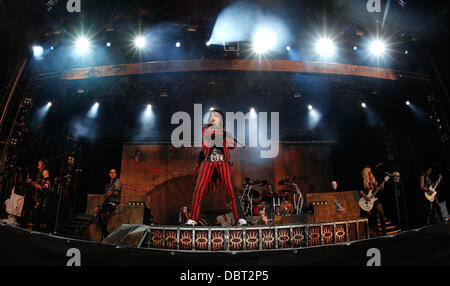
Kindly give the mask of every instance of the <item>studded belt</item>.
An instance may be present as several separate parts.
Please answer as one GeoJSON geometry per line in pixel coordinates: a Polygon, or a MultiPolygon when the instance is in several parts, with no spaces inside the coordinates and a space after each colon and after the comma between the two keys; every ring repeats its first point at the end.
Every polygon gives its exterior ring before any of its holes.
{"type": "Polygon", "coordinates": [[[213,162],[225,161],[225,156],[222,154],[211,154],[207,157],[206,161],[213,162]]]}

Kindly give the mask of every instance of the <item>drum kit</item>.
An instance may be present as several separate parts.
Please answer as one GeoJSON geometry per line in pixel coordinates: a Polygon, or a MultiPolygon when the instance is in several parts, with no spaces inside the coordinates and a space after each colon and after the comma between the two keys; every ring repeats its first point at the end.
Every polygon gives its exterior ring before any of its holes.
{"type": "Polygon", "coordinates": [[[269,220],[273,220],[275,215],[286,215],[299,214],[301,213],[304,199],[298,186],[295,182],[295,177],[282,179],[279,183],[279,185],[284,187],[278,191],[272,188],[272,185],[266,180],[258,178],[253,180],[245,176],[244,190],[241,195],[240,202],[246,216],[258,216],[262,214],[268,217],[269,220]]]}

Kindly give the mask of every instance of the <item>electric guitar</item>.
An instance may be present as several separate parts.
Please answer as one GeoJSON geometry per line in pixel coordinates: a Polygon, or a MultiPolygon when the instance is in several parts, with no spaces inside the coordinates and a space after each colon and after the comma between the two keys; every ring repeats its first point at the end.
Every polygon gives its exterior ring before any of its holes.
{"type": "Polygon", "coordinates": [[[431,202],[433,202],[437,193],[436,189],[440,182],[443,177],[442,175],[439,175],[439,177],[437,181],[432,185],[429,188],[429,190],[424,192],[426,198],[431,202]]]}
{"type": "Polygon", "coordinates": [[[370,198],[370,200],[366,200],[363,196],[359,201],[359,204],[362,210],[369,212],[373,207],[374,202],[379,199],[374,196],[383,188],[383,187],[386,181],[387,182],[389,180],[389,176],[386,176],[383,181],[376,189],[374,192],[370,191],[369,192],[366,196],[370,198]]]}

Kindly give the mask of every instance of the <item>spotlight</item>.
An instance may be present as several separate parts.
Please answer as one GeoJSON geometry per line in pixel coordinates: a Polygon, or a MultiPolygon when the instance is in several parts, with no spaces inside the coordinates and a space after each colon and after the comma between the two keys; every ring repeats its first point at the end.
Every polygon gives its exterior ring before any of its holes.
{"type": "Polygon", "coordinates": [[[140,120],[143,125],[142,127],[145,128],[149,128],[151,125],[153,117],[152,106],[151,104],[147,104],[145,111],[144,110],[141,114],[140,120]]]}
{"type": "Polygon", "coordinates": [[[214,110],[214,107],[212,107],[211,106],[210,111],[214,110]]]}
{"type": "Polygon", "coordinates": [[[207,41],[206,44],[206,46],[210,46],[211,42],[210,44],[210,41],[207,41]]]}
{"type": "Polygon", "coordinates": [[[89,50],[90,44],[88,39],[84,37],[79,37],[76,41],[76,48],[78,52],[83,53],[87,52],[89,50]]]}
{"type": "Polygon", "coordinates": [[[52,50],[54,50],[54,47],[52,46],[49,48],[52,50]]]}
{"type": "Polygon", "coordinates": [[[405,50],[404,53],[406,56],[408,54],[408,50],[405,50]]]}
{"type": "Polygon", "coordinates": [[[50,103],[49,101],[47,104],[47,107],[51,107],[52,105],[51,101],[50,103]]]}
{"type": "Polygon", "coordinates": [[[111,45],[110,41],[109,43],[108,41],[106,44],[107,47],[110,47],[111,45]]]}
{"type": "Polygon", "coordinates": [[[364,108],[366,108],[367,107],[365,103],[364,102],[360,105],[364,108]]]}
{"type": "Polygon", "coordinates": [[[141,49],[145,47],[146,45],[146,41],[145,37],[141,36],[137,36],[134,41],[134,43],[135,47],[141,49]]]}
{"type": "Polygon", "coordinates": [[[88,112],[87,114],[88,118],[94,118],[96,117],[98,113],[99,104],[97,101],[96,103],[92,105],[92,106],[88,112]]]}
{"type": "Polygon", "coordinates": [[[310,104],[308,107],[309,110],[308,115],[308,126],[310,129],[314,129],[318,124],[322,116],[320,112],[317,110],[315,108],[314,110],[310,104]]]}
{"type": "Polygon", "coordinates": [[[353,46],[353,50],[356,51],[357,51],[358,47],[357,46],[353,46]]]}
{"type": "Polygon", "coordinates": [[[385,43],[381,40],[374,40],[370,45],[370,53],[376,56],[379,56],[385,53],[386,47],[385,43]]]}
{"type": "Polygon", "coordinates": [[[323,39],[318,40],[316,44],[316,49],[318,53],[322,56],[327,57],[331,56],[334,53],[335,49],[335,45],[331,39],[325,38],[321,38],[323,39]]]}
{"type": "Polygon", "coordinates": [[[290,46],[286,46],[286,50],[289,51],[291,50],[291,47],[290,46]]]}
{"type": "Polygon", "coordinates": [[[175,46],[178,48],[182,45],[181,44],[180,42],[176,42],[175,46]]]}
{"type": "Polygon", "coordinates": [[[406,105],[410,106],[408,105],[410,105],[410,101],[406,101],[406,103],[405,101],[406,105]]]}
{"type": "Polygon", "coordinates": [[[308,105],[308,110],[312,110],[313,109],[312,105],[308,105]]]}
{"type": "Polygon", "coordinates": [[[251,108],[250,110],[250,114],[251,118],[256,118],[256,112],[254,108],[251,108]]]}
{"type": "Polygon", "coordinates": [[[276,40],[275,36],[273,32],[267,29],[262,29],[257,31],[253,37],[253,49],[256,53],[261,54],[262,54],[272,49],[275,44],[276,40]]]}
{"type": "Polygon", "coordinates": [[[33,53],[34,57],[38,58],[42,57],[44,51],[42,47],[43,46],[33,46],[33,53]]]}

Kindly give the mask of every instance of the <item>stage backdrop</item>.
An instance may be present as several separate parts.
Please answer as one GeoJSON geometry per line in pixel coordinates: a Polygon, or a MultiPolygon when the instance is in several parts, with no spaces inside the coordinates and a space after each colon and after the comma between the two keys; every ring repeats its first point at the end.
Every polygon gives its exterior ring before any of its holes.
{"type": "MultiPolygon", "coordinates": [[[[193,172],[199,157],[200,148],[176,148],[169,144],[156,145],[152,144],[124,144],[120,178],[123,184],[123,192],[122,203],[144,201],[158,224],[178,225],[178,212],[183,205],[190,208],[193,190],[193,172]]],[[[282,178],[296,176],[296,182],[304,194],[314,192],[328,192],[331,173],[330,154],[330,148],[328,144],[305,143],[299,144],[280,144],[278,157],[271,159],[260,159],[260,148],[237,148],[231,151],[232,171],[232,182],[241,194],[243,190],[244,177],[248,177],[252,179],[261,178],[269,181],[277,190],[286,188],[277,184],[282,178]]],[[[203,213],[226,213],[226,190],[221,186],[217,192],[205,195],[201,211],[203,213]]]]}

